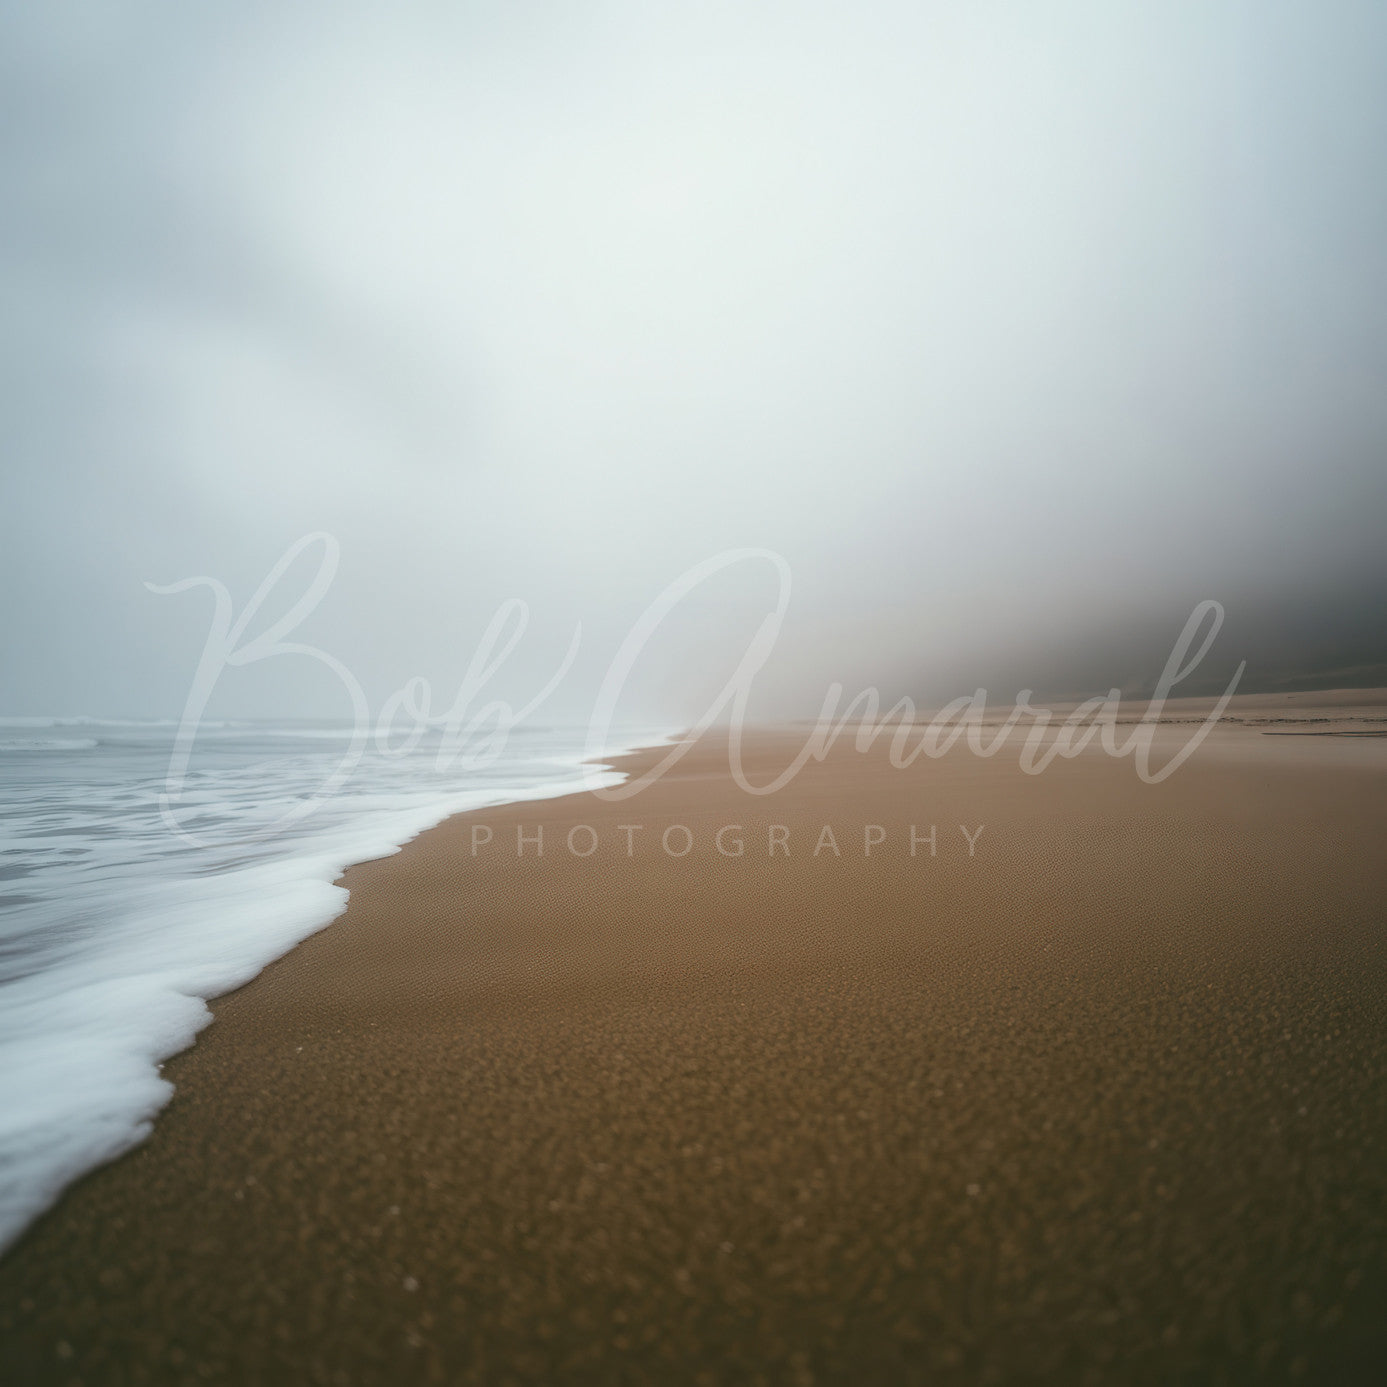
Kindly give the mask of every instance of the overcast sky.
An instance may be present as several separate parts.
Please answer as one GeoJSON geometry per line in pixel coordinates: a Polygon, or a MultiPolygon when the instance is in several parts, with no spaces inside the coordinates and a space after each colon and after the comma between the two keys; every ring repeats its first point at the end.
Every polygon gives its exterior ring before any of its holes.
{"type": "MultiPolygon", "coordinates": [[[[1195,600],[1212,596],[1229,610],[1219,656],[1264,681],[1386,661],[1387,365],[1387,11],[1378,3],[657,3],[7,4],[0,5],[2,442],[0,714],[178,715],[211,617],[207,592],[154,595],[144,585],[212,575],[242,604],[291,542],[324,530],[341,544],[337,579],[298,635],[341,658],[378,703],[414,674],[447,696],[500,601],[526,598],[533,622],[498,686],[521,699],[555,667],[581,621],[581,656],[548,713],[580,719],[624,632],[662,588],[696,563],[738,545],[776,550],[794,575],[786,629],[763,679],[764,711],[813,712],[829,680],[930,699],[999,679],[1059,692],[1150,681],[1195,600]]],[[[699,589],[634,688],[631,716],[685,716],[775,602],[774,567],[747,560],[699,589]]],[[[231,715],[346,712],[330,674],[286,658],[229,674],[216,706],[231,715]]]]}

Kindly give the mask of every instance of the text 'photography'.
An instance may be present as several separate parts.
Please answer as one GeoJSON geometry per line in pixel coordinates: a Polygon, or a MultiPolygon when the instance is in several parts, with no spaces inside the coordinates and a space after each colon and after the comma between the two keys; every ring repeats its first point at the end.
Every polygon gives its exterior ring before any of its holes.
{"type": "Polygon", "coordinates": [[[0,288],[0,1382],[16,1387],[593,1386],[1376,1387],[1387,1374],[1387,12],[1365,0],[1175,0],[1170,4],[595,0],[552,5],[116,1],[0,7],[0,288]]]}

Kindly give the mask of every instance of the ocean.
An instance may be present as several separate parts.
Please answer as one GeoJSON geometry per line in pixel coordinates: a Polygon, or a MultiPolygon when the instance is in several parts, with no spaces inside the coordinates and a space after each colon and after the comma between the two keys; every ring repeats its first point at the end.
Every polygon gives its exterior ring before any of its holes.
{"type": "MultiPolygon", "coordinates": [[[[202,725],[180,769],[176,724],[73,718],[0,718],[0,1250],[12,1242],[76,1177],[138,1145],[173,1092],[161,1062],[187,1046],[211,1017],[205,1001],[238,986],[344,910],[348,892],[333,883],[347,865],[392,853],[416,834],[458,810],[553,796],[622,780],[607,765],[584,765],[586,729],[521,726],[493,746],[463,753],[437,728],[410,744],[361,747],[350,728],[311,722],[226,722],[202,725]]],[[[662,729],[635,728],[616,733],[605,754],[666,740],[662,729]]]]}

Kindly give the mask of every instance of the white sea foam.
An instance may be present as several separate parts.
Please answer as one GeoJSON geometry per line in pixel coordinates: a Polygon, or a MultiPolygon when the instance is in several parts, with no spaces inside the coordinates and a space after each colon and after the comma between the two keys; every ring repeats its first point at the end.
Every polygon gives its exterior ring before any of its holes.
{"type": "Polygon", "coordinates": [[[98,744],[97,739],[85,738],[2,738],[0,742],[0,754],[15,752],[88,750],[95,748],[98,744]]]}
{"type": "MultiPolygon", "coordinates": [[[[179,809],[198,825],[198,841],[189,844],[167,830],[155,808],[172,742],[172,730],[146,725],[129,738],[73,741],[72,757],[14,757],[0,788],[0,1246],[6,1246],[78,1176],[142,1142],[173,1088],[160,1074],[160,1062],[188,1045],[211,1017],[205,1001],[242,984],[342,911],[348,893],[334,882],[349,864],[390,854],[419,832],[455,812],[490,804],[546,798],[623,779],[609,767],[583,767],[580,734],[551,729],[518,734],[505,756],[484,770],[438,775],[427,744],[407,757],[368,757],[343,791],[291,831],[265,835],[264,825],[320,784],[341,750],[292,728],[247,728],[239,739],[215,739],[193,768],[179,809]]],[[[665,740],[654,731],[633,734],[609,752],[665,740]]]]}
{"type": "MultiPolygon", "coordinates": [[[[140,729],[172,728],[177,726],[177,721],[169,719],[147,720],[102,718],[83,715],[67,716],[0,716],[0,728],[102,727],[140,729]]],[[[211,723],[206,726],[224,726],[224,723],[211,723]]]]}

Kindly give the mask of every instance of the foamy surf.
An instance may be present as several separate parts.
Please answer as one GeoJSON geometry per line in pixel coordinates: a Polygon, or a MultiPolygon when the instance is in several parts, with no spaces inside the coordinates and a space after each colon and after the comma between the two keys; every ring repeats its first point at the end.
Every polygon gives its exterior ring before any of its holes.
{"type": "Polygon", "coordinates": [[[91,738],[0,738],[0,753],[15,752],[67,751],[94,749],[98,744],[97,739],[91,738]]]}
{"type": "MultiPolygon", "coordinates": [[[[160,1064],[190,1043],[211,1018],[207,1000],[246,983],[268,963],[341,914],[348,892],[333,883],[351,863],[387,855],[451,813],[487,805],[548,798],[623,780],[611,767],[583,765],[583,736],[575,729],[518,730],[501,758],[483,767],[437,770],[437,733],[404,756],[367,755],[344,788],[291,828],[265,832],[276,816],[315,791],[341,755],[342,729],[283,726],[222,729],[201,744],[179,807],[192,839],[172,833],[157,811],[174,735],[167,725],[106,722],[109,738],[40,737],[38,730],[78,725],[78,720],[8,719],[0,746],[0,1168],[0,1250],[11,1243],[75,1178],[139,1145],[173,1092],[160,1064]]],[[[663,732],[630,733],[607,753],[664,740],[663,732]]]]}

